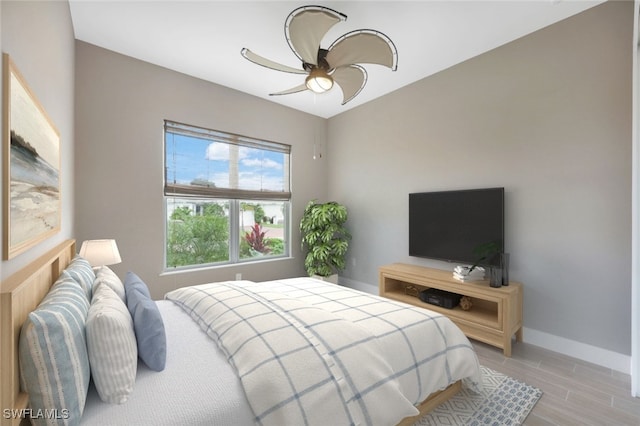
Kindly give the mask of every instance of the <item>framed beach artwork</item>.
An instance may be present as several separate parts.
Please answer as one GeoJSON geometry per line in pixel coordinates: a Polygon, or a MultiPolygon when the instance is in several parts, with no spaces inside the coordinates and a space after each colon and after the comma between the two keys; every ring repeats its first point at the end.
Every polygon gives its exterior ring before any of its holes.
{"type": "Polygon", "coordinates": [[[27,250],[60,231],[61,222],[60,165],[60,137],[58,131],[16,67],[8,54],[3,54],[3,177],[2,181],[3,199],[3,259],[9,259],[27,250]]]}

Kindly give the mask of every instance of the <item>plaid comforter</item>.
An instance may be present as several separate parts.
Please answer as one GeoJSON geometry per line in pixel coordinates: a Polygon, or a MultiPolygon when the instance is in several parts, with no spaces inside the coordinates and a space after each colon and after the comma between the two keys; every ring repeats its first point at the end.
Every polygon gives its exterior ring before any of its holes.
{"type": "Polygon", "coordinates": [[[466,337],[445,317],[435,313],[310,278],[297,278],[259,283],[240,281],[223,282],[183,288],[169,293],[165,296],[180,306],[216,341],[238,373],[258,424],[277,425],[291,424],[346,425],[358,424],[389,425],[395,424],[405,417],[418,414],[414,407],[431,393],[463,378],[472,386],[477,387],[481,381],[478,362],[466,337]]]}

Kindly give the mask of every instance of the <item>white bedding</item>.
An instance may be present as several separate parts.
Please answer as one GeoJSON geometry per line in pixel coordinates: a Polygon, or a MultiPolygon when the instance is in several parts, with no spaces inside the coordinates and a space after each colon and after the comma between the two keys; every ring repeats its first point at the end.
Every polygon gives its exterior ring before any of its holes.
{"type": "Polygon", "coordinates": [[[471,344],[463,333],[449,318],[426,308],[420,308],[342,286],[338,286],[307,277],[301,277],[257,283],[266,288],[303,301],[332,313],[361,326],[376,336],[386,354],[387,359],[393,368],[407,398],[416,405],[422,402],[432,393],[445,388],[456,380],[463,380],[464,385],[476,392],[481,391],[482,380],[479,362],[471,344]]]}
{"type": "Polygon", "coordinates": [[[184,308],[212,338],[219,343],[240,375],[249,402],[261,424],[269,424],[324,424],[317,419],[329,419],[340,414],[333,423],[348,424],[395,424],[404,417],[415,414],[407,409],[422,402],[430,394],[462,379],[475,391],[481,387],[480,367],[474,351],[466,336],[448,318],[440,314],[307,277],[265,282],[222,282],[178,289],[165,296],[184,308]],[[265,392],[265,384],[279,379],[282,385],[265,392]],[[341,385],[342,377],[349,377],[348,391],[341,385]],[[361,401],[355,411],[348,405],[355,400],[361,401]],[[375,379],[362,372],[368,368],[375,379]],[[300,405],[303,395],[307,402],[300,405]],[[368,347],[371,342],[376,348],[368,347]]]}
{"type": "Polygon", "coordinates": [[[165,371],[159,372],[152,371],[141,362],[139,362],[135,387],[127,402],[121,405],[108,404],[101,401],[94,387],[90,388],[81,424],[93,426],[150,425],[196,425],[237,426],[254,425],[253,416],[237,376],[218,347],[180,308],[170,301],[158,301],[157,304],[162,315],[167,336],[167,355],[165,371]],[[202,381],[203,376],[210,378],[202,381]]]}
{"type": "Polygon", "coordinates": [[[404,418],[417,415],[418,411],[404,395],[376,338],[365,329],[334,314],[300,300],[267,290],[265,286],[249,282],[229,281],[182,288],[168,293],[166,297],[184,308],[208,335],[220,345],[237,371],[258,424],[268,426],[297,425],[355,425],[394,426],[404,418]]]}
{"type": "MultiPolygon", "coordinates": [[[[234,426],[255,425],[253,414],[237,374],[218,345],[177,305],[168,300],[157,302],[164,321],[167,337],[167,357],[165,370],[161,372],[152,371],[139,362],[135,388],[128,401],[121,405],[106,404],[100,400],[95,389],[91,385],[81,425],[201,425],[234,426]]],[[[298,278],[254,284],[301,300],[361,325],[380,340],[405,396],[413,404],[419,403],[429,394],[463,378],[471,388],[481,383],[477,359],[469,342],[459,329],[445,317],[427,310],[412,307],[375,296],[309,278],[298,278]],[[431,322],[435,324],[435,337],[427,338],[420,323],[431,322]],[[414,365],[419,365],[419,373],[414,372],[414,365]]]]}

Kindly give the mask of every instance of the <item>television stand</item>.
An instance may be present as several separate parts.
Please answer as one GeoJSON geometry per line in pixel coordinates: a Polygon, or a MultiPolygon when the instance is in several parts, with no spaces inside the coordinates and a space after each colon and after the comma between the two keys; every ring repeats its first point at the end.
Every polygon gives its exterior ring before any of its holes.
{"type": "Polygon", "coordinates": [[[379,292],[381,296],[438,312],[448,317],[470,338],[501,348],[506,356],[511,356],[512,338],[515,334],[516,341],[522,341],[522,284],[512,281],[506,286],[495,288],[490,286],[487,280],[468,282],[463,282],[453,279],[453,272],[410,264],[394,263],[379,268],[379,292]],[[433,288],[455,293],[471,298],[472,306],[470,310],[462,310],[459,306],[449,309],[423,302],[415,293],[429,288],[433,288]]]}

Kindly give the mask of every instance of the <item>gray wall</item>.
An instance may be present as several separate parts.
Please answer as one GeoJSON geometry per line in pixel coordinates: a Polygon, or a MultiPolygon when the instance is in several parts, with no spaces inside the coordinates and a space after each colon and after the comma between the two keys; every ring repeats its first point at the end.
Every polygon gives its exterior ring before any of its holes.
{"type": "MultiPolygon", "coordinates": [[[[61,140],[61,172],[62,220],[60,232],[38,245],[8,261],[2,261],[0,265],[0,276],[4,279],[32,260],[65,239],[72,237],[73,233],[74,203],[73,183],[74,179],[73,161],[74,143],[74,38],[68,2],[49,2],[1,1],[0,5],[1,13],[1,44],[3,53],[8,53],[31,89],[59,131],[61,140]]],[[[4,214],[0,208],[0,217],[4,214]]],[[[4,237],[0,228],[0,237],[4,237]]]]}
{"type": "Polygon", "coordinates": [[[59,234],[13,260],[0,263],[3,278],[65,238],[117,238],[124,262],[114,268],[119,274],[134,269],[151,285],[155,298],[178,286],[234,277],[236,272],[255,280],[303,274],[296,225],[308,199],[335,199],[348,205],[354,238],[345,279],[376,285],[379,265],[399,261],[449,268],[453,265],[407,257],[407,196],[408,192],[504,185],[507,191],[507,247],[513,257],[512,277],[525,285],[525,327],[626,354],[630,354],[631,59],[633,15],[631,2],[609,2],[327,121],[81,43],[76,43],[76,89],[74,121],[74,42],[68,6],[65,2],[2,2],[0,6],[2,50],[12,57],[60,131],[62,139],[63,224],[59,234]],[[294,259],[162,277],[162,121],[167,118],[292,144],[294,259]],[[313,140],[330,141],[319,161],[311,160],[313,140]]]}
{"type": "Polygon", "coordinates": [[[206,82],[82,42],[77,42],[76,59],[76,213],[76,237],[79,241],[98,238],[116,238],[123,260],[122,264],[112,267],[121,277],[129,270],[136,272],[150,287],[153,297],[160,298],[167,291],[182,286],[222,280],[233,280],[237,272],[245,279],[261,280],[298,276],[304,273],[300,252],[298,224],[303,210],[308,200],[326,198],[326,160],[312,160],[314,139],[324,146],[326,130],[326,120],[287,108],[217,85],[206,82]],[[163,160],[163,118],[292,145],[291,164],[292,198],[292,259],[204,270],[197,272],[162,275],[164,245],[163,160]]]}
{"type": "Polygon", "coordinates": [[[630,354],[631,316],[631,163],[633,2],[609,2],[333,118],[329,122],[329,197],[345,203],[349,209],[349,225],[354,236],[344,277],[355,282],[377,284],[377,267],[396,261],[452,269],[454,265],[408,257],[408,192],[503,186],[506,191],[506,248],[512,255],[512,278],[524,284],[524,323],[526,327],[623,354],[630,354]]]}

